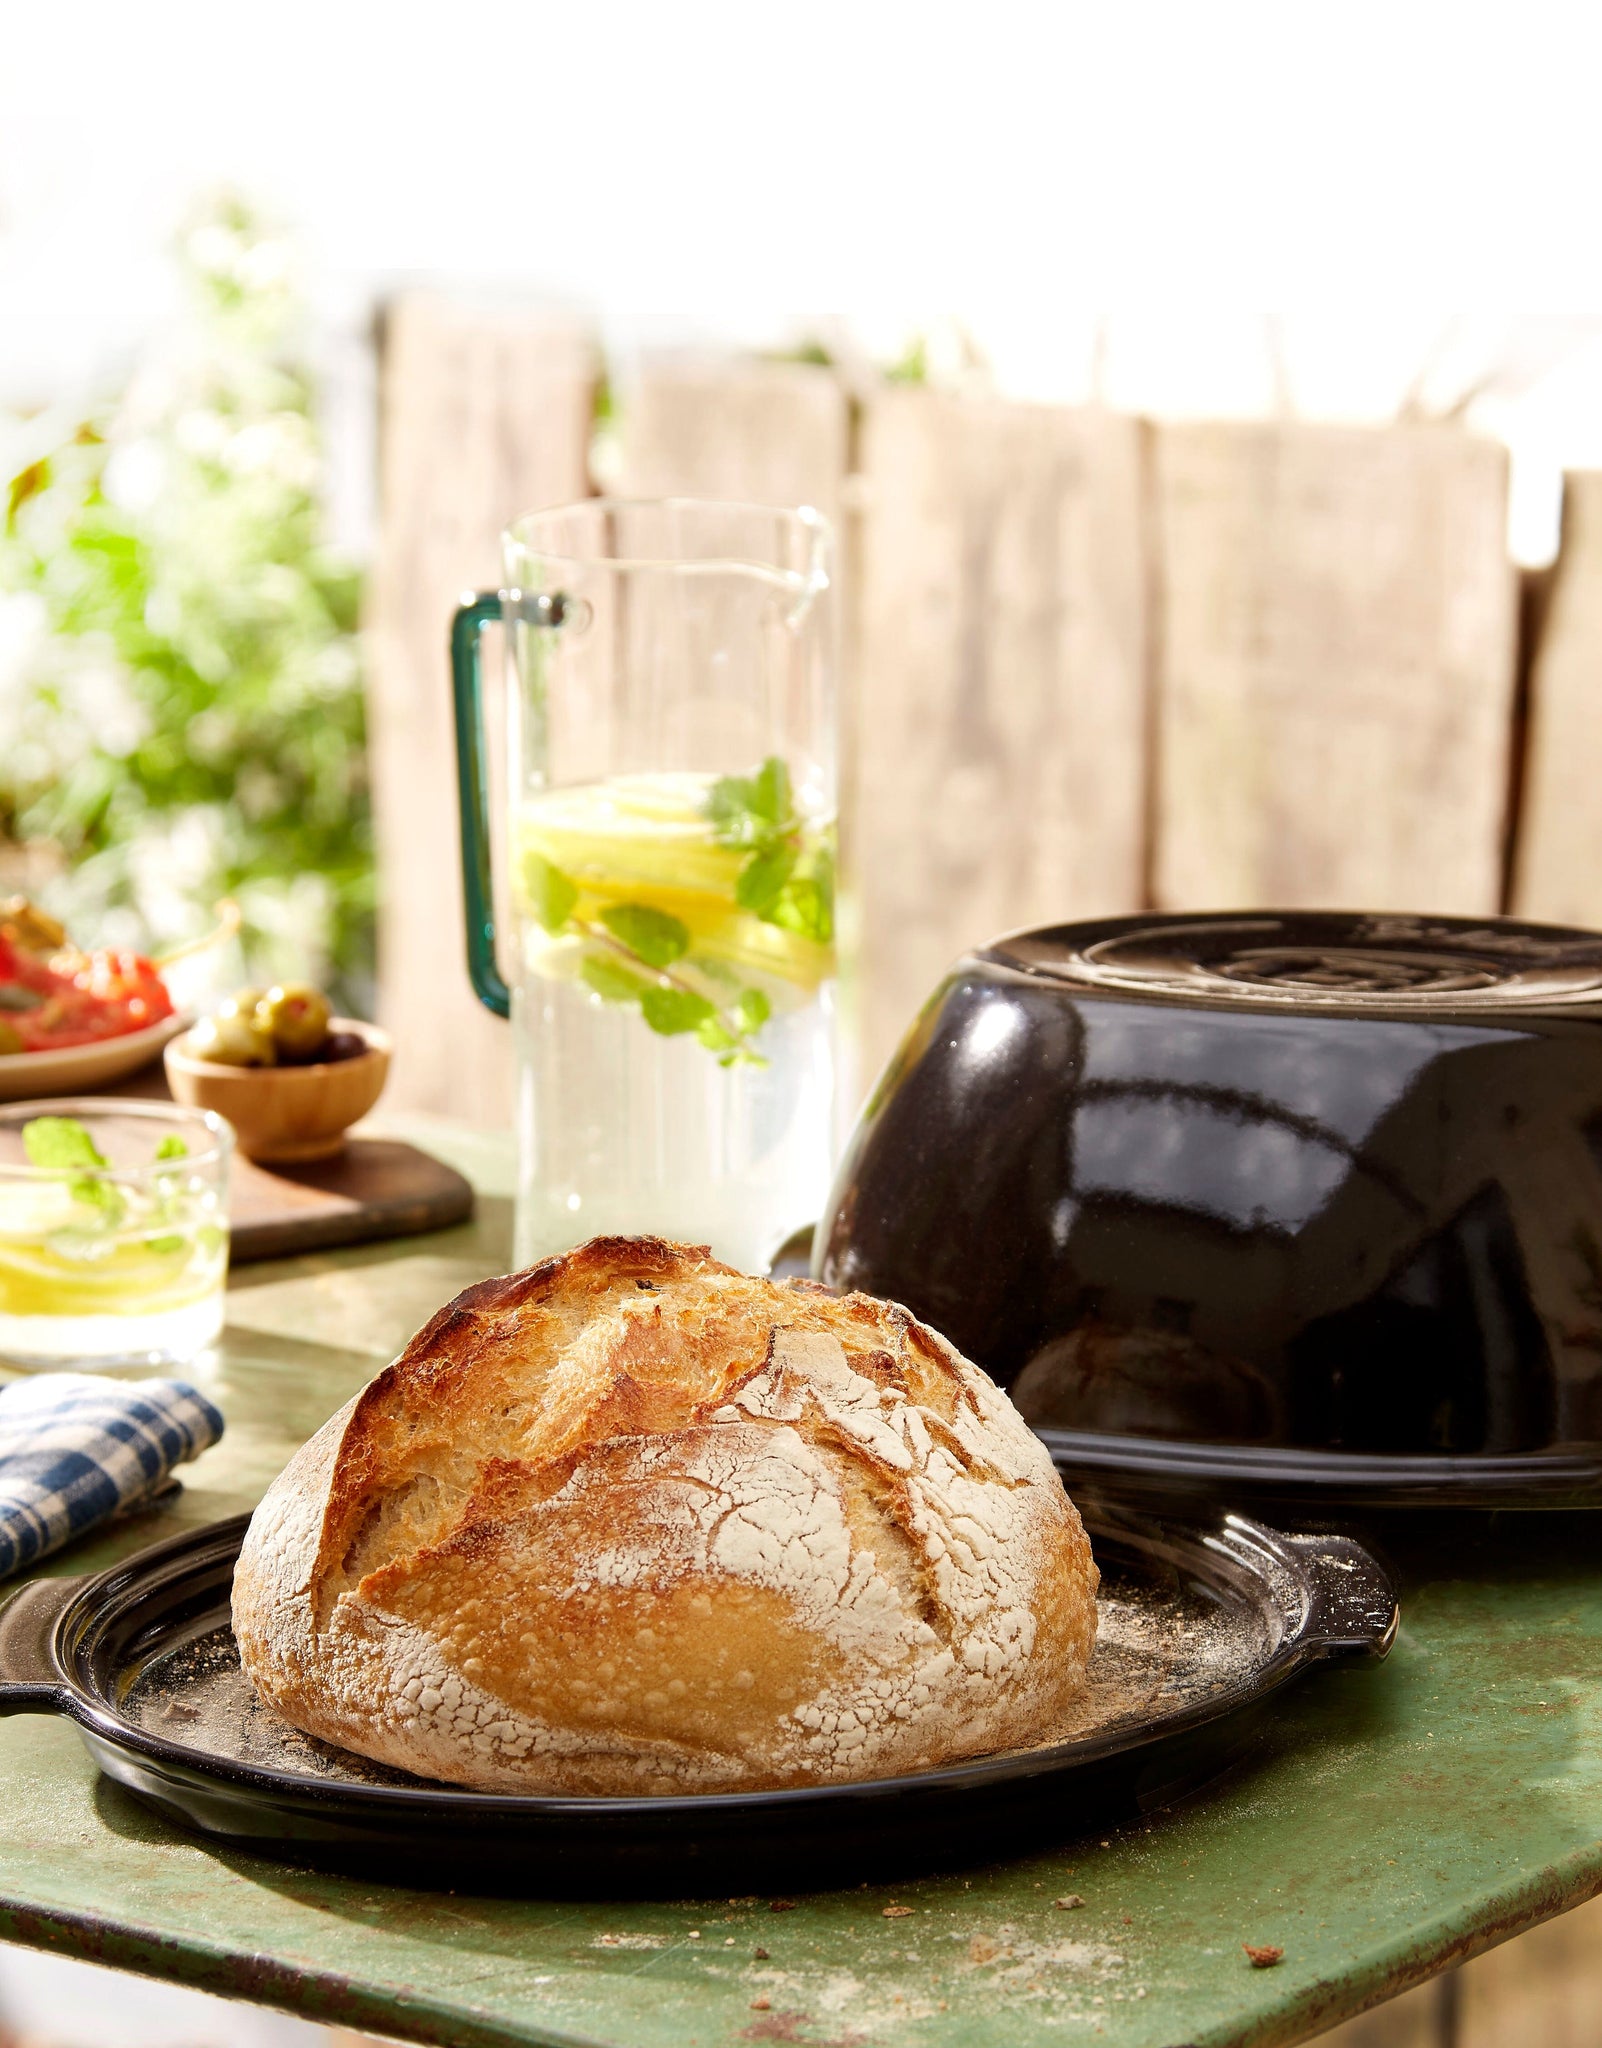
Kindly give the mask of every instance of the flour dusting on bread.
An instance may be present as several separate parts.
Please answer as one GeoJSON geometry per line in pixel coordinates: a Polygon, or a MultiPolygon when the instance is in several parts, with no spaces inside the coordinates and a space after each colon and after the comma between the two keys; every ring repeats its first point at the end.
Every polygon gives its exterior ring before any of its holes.
{"type": "Polygon", "coordinates": [[[1043,1448],[989,1379],[895,1304],[744,1277],[695,1249],[652,1239],[605,1239],[460,1296],[299,1452],[256,1511],[235,1577],[235,1627],[245,1668],[265,1700],[305,1731],[419,1774],[490,1788],[593,1793],[754,1788],[876,1775],[1042,1740],[1081,1684],[1094,1638],[1096,1573],[1080,1523],[1043,1448]]]}

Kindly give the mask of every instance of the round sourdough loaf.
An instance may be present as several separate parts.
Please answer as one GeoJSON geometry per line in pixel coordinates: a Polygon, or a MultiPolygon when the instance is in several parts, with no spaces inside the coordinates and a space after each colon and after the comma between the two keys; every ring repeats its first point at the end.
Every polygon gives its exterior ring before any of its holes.
{"type": "Polygon", "coordinates": [[[236,1570],[232,1611],[243,1666],[263,1698],[300,1729],[395,1767],[475,1787],[594,1794],[750,1789],[883,1775],[1044,1740],[1081,1683],[1095,1634],[1097,1574],[1082,1527],[1045,1451],[992,1381],[897,1305],[742,1276],[698,1249],[651,1239],[605,1239],[463,1293],[297,1454],[257,1508],[236,1570]]]}

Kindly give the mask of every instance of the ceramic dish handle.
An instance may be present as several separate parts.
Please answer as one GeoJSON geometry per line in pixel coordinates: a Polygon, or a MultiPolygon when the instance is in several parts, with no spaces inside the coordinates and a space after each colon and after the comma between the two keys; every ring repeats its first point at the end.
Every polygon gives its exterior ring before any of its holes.
{"type": "Polygon", "coordinates": [[[0,1715],[58,1709],[68,1696],[68,1687],[53,1655],[52,1639],[56,1623],[84,1581],[74,1576],[32,1580],[13,1594],[0,1611],[0,1715]]]}
{"type": "Polygon", "coordinates": [[[1302,1561],[1310,1589],[1310,1603],[1302,1635],[1303,1646],[1325,1657],[1381,1660],[1392,1648],[1399,1620],[1397,1593],[1388,1573],[1368,1551],[1351,1539],[1335,1535],[1290,1535],[1283,1539],[1302,1561]]]}

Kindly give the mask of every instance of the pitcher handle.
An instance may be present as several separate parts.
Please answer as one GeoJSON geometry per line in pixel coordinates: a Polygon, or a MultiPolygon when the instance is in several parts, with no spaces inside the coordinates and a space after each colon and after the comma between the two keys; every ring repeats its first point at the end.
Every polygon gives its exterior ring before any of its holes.
{"type": "Polygon", "coordinates": [[[510,1015],[511,994],[498,966],[492,880],[488,768],[484,729],[480,644],[485,626],[502,618],[503,606],[500,592],[465,593],[455,612],[450,635],[468,973],[474,991],[487,1008],[504,1019],[510,1015]]]}

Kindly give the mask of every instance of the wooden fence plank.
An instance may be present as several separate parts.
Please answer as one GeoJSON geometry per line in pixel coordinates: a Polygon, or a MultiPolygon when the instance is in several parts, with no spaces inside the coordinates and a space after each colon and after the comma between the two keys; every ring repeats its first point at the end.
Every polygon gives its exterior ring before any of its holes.
{"type": "Polygon", "coordinates": [[[626,387],[623,401],[621,490],[632,497],[695,496],[782,505],[809,504],[833,517],[838,511],[847,463],[848,405],[839,384],[828,370],[812,365],[734,357],[662,355],[645,357],[626,387]]]}
{"type": "Polygon", "coordinates": [[[1602,928],[1602,690],[1602,472],[1584,472],[1565,478],[1562,542],[1532,658],[1524,794],[1513,866],[1512,910],[1521,917],[1602,928]]]}
{"type": "Polygon", "coordinates": [[[847,835],[860,895],[865,1073],[876,1072],[945,968],[965,948],[1022,923],[1128,911],[1141,901],[1146,715],[1146,599],[1142,520],[1142,429],[1136,421],[1097,410],[1069,411],[891,387],[866,402],[862,434],[863,522],[855,801],[847,835]]]}
{"type": "MultiPolygon", "coordinates": [[[[447,645],[451,610],[463,590],[500,583],[499,531],[517,513],[586,495],[588,443],[597,366],[591,339],[544,316],[416,295],[402,298],[388,311],[381,368],[380,533],[370,618],[369,716],[379,874],[379,1015],[399,1031],[399,1050],[389,1102],[506,1128],[513,1101],[511,1032],[479,1006],[466,981],[447,645]]],[[[485,643],[493,760],[500,764],[500,658],[493,639],[485,643]]]]}
{"type": "Polygon", "coordinates": [[[1157,758],[1155,893],[1162,906],[1331,906],[1489,914],[1499,906],[1514,678],[1515,584],[1505,547],[1506,457],[1502,448],[1445,427],[1358,429],[1307,425],[1185,424],[1156,429],[1157,510],[1163,584],[1157,758]]]}

